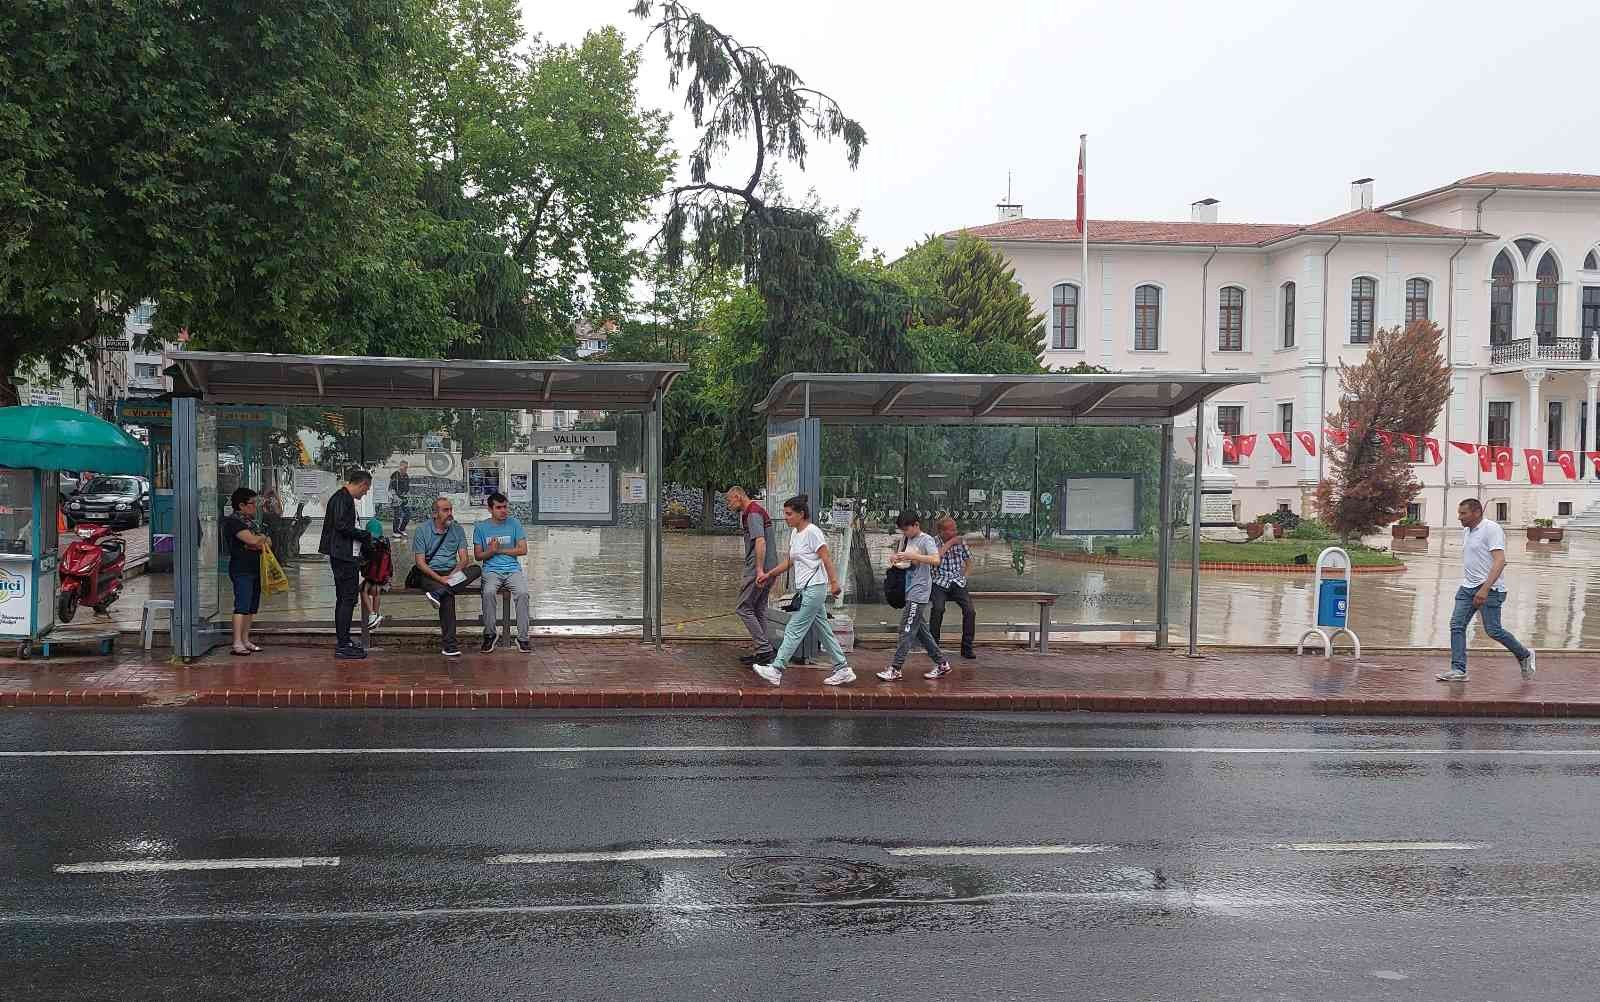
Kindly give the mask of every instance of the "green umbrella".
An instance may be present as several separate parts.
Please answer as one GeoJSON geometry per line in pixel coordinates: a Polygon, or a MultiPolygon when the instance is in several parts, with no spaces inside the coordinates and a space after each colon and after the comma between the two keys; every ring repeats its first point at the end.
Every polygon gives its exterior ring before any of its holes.
{"type": "Polygon", "coordinates": [[[0,409],[0,467],[81,471],[101,473],[143,475],[147,468],[147,447],[115,425],[87,413],[60,406],[13,406],[0,409]]]}

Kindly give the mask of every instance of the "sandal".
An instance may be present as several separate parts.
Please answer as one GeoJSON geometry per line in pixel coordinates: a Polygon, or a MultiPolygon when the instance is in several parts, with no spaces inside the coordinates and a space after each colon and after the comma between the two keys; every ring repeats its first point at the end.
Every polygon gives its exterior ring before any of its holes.
{"type": "Polygon", "coordinates": [[[235,649],[230,649],[230,654],[233,656],[237,656],[241,657],[248,656],[253,652],[247,649],[243,650],[235,649]]]}
{"type": "Polygon", "coordinates": [[[260,652],[264,649],[252,642],[247,642],[246,647],[250,653],[256,653],[260,652]]]}

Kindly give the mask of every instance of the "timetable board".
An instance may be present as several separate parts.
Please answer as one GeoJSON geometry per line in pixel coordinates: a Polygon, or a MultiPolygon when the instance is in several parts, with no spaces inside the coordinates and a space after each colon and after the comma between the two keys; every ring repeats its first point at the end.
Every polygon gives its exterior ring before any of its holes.
{"type": "Polygon", "coordinates": [[[612,462],[537,461],[533,521],[537,524],[595,525],[614,525],[616,520],[616,479],[612,462]]]}

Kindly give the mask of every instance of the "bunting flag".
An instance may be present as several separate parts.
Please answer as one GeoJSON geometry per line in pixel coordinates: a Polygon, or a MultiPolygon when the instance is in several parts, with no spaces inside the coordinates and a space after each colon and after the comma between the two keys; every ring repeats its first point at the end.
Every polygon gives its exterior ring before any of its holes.
{"type": "Polygon", "coordinates": [[[1532,449],[1525,449],[1524,454],[1528,469],[1528,475],[1530,483],[1537,486],[1544,484],[1544,456],[1542,450],[1532,449]]]}
{"type": "Polygon", "coordinates": [[[1295,436],[1309,455],[1314,457],[1316,455],[1315,436],[1310,431],[1299,431],[1294,433],[1295,436]]]}
{"type": "Polygon", "coordinates": [[[1235,437],[1235,449],[1240,459],[1247,459],[1251,457],[1257,440],[1257,435],[1251,434],[1249,435],[1241,435],[1235,437]]]}
{"type": "Polygon", "coordinates": [[[1348,435],[1346,431],[1330,427],[1325,428],[1325,436],[1327,440],[1338,446],[1344,446],[1347,442],[1348,435]]]}
{"type": "Polygon", "coordinates": [[[1268,434],[1269,442],[1276,451],[1283,462],[1287,463],[1292,461],[1292,444],[1289,435],[1280,432],[1268,434]]]}
{"type": "Polygon", "coordinates": [[[1476,450],[1479,462],[1481,473],[1487,474],[1493,471],[1494,467],[1494,463],[1489,445],[1476,445],[1476,450]]]}
{"type": "Polygon", "coordinates": [[[1588,451],[1585,455],[1598,474],[1600,472],[1600,451],[1588,451]]]}
{"type": "Polygon", "coordinates": [[[1575,452],[1571,450],[1558,450],[1557,455],[1557,460],[1561,469],[1571,481],[1579,479],[1575,452]]]}
{"type": "Polygon", "coordinates": [[[1238,462],[1238,453],[1236,444],[1233,436],[1223,436],[1222,441],[1222,445],[1223,457],[1225,462],[1234,463],[1238,462]]]}
{"type": "Polygon", "coordinates": [[[1418,436],[1402,432],[1401,437],[1407,446],[1408,457],[1411,462],[1420,462],[1420,453],[1418,447],[1418,436]]]}
{"type": "Polygon", "coordinates": [[[1458,449],[1470,456],[1477,454],[1480,447],[1473,443],[1451,440],[1448,443],[1453,447],[1458,449]]]}
{"type": "Polygon", "coordinates": [[[1376,431],[1376,436],[1383,447],[1388,448],[1392,447],[1393,441],[1393,437],[1390,433],[1382,431],[1376,431]]]}
{"type": "Polygon", "coordinates": [[[1423,444],[1430,456],[1430,460],[1433,465],[1437,465],[1442,462],[1442,458],[1440,444],[1439,440],[1431,437],[1423,437],[1423,444]]]}
{"type": "Polygon", "coordinates": [[[1186,440],[1191,453],[1194,450],[1196,442],[1196,437],[1192,435],[1187,437],[1186,440]]]}
{"type": "Polygon", "coordinates": [[[1497,480],[1508,481],[1512,479],[1514,462],[1512,450],[1507,447],[1496,448],[1494,455],[1494,470],[1497,480]]]}

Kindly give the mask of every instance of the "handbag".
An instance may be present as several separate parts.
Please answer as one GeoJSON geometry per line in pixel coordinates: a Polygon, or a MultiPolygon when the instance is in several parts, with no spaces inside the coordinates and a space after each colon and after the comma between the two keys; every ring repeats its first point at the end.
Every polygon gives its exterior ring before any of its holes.
{"type": "MultiPolygon", "coordinates": [[[[407,589],[420,590],[424,588],[424,580],[420,568],[414,562],[406,577],[404,584],[407,589]]],[[[432,560],[448,537],[448,529],[442,534],[433,548],[427,555],[424,562],[431,564],[432,560]]]]}
{"type": "MultiPolygon", "coordinates": [[[[891,565],[886,571],[883,583],[883,591],[886,604],[895,609],[903,609],[906,604],[906,590],[908,569],[896,567],[891,565]]],[[[903,553],[905,548],[903,540],[901,546],[897,553],[903,553]]]]}

